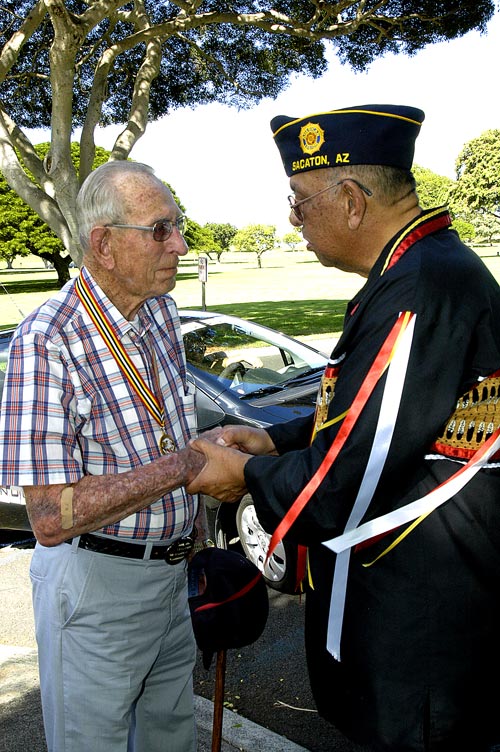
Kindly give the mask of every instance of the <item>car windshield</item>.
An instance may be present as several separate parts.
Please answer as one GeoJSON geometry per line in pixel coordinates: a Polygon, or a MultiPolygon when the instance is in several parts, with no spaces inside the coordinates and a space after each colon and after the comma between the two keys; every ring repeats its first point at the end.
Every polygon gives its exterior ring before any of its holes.
{"type": "Polygon", "coordinates": [[[327,358],[322,354],[296,340],[248,321],[234,320],[229,317],[215,316],[201,319],[182,318],[184,342],[187,360],[194,367],[210,374],[230,389],[241,395],[246,395],[257,391],[261,392],[266,387],[279,387],[307,374],[324,368],[327,358]]]}

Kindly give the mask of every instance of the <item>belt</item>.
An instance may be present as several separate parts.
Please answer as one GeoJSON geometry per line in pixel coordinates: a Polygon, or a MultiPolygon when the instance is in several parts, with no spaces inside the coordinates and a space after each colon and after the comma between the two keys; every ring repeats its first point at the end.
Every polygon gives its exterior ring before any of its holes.
{"type": "MultiPolygon", "coordinates": [[[[194,546],[195,535],[190,535],[179,539],[168,545],[156,545],[151,547],[148,555],[148,546],[143,543],[131,543],[115,539],[106,538],[86,533],[79,537],[78,547],[95,552],[114,556],[118,556],[136,559],[146,559],[163,560],[169,564],[176,564],[187,558],[194,546]]],[[[67,539],[66,543],[71,544],[74,539],[67,539]]]]}

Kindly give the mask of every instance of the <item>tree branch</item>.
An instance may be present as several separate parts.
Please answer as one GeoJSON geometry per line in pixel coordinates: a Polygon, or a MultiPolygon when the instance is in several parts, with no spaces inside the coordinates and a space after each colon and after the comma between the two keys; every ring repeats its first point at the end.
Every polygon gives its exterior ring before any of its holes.
{"type": "Polygon", "coordinates": [[[44,219],[50,227],[61,239],[64,244],[71,243],[71,238],[68,231],[68,227],[60,211],[56,200],[50,196],[47,190],[43,190],[30,179],[21,165],[17,154],[12,142],[11,130],[3,112],[0,109],[0,162],[2,166],[2,173],[10,187],[38,214],[44,219]]]}
{"type": "Polygon", "coordinates": [[[42,161],[38,155],[31,142],[23,132],[8,115],[0,104],[0,118],[4,137],[8,138],[11,145],[20,156],[22,161],[34,176],[39,185],[50,195],[54,195],[53,185],[46,173],[42,161]]]}
{"type": "Polygon", "coordinates": [[[31,37],[40,25],[46,15],[46,10],[44,0],[39,0],[33,7],[30,13],[26,18],[20,27],[5,44],[0,55],[0,84],[4,81],[7,74],[15,64],[23,46],[31,37]]]}
{"type": "Polygon", "coordinates": [[[23,18],[28,2],[18,4],[23,10],[0,7],[5,42],[0,52],[0,167],[12,188],[52,227],[78,262],[79,256],[75,209],[77,188],[93,167],[95,152],[95,131],[100,122],[126,123],[113,146],[111,159],[126,159],[146,130],[151,97],[155,117],[174,106],[199,101],[227,101],[232,91],[236,103],[278,92],[286,83],[287,72],[303,70],[315,77],[327,65],[319,41],[345,39],[336,50],[354,67],[364,68],[382,51],[404,47],[411,52],[436,38],[453,38],[474,27],[483,31],[495,7],[490,0],[459,6],[455,0],[431,4],[434,16],[426,16],[417,0],[395,3],[390,0],[315,0],[286,4],[289,14],[272,8],[261,10],[262,3],[247,3],[248,13],[233,12],[231,2],[212,5],[225,10],[204,12],[203,0],[174,0],[146,5],[144,0],[85,0],[84,4],[65,0],[33,0],[33,6],[23,18]],[[14,121],[26,126],[50,120],[51,146],[44,166],[30,141],[14,121]],[[71,159],[72,127],[82,124],[79,177],[71,159]],[[168,79],[176,65],[175,54],[179,54],[179,80],[168,79]],[[256,39],[259,54],[253,57],[249,42],[256,39]],[[80,15],[69,10],[82,7],[80,15]],[[226,40],[217,27],[228,32],[226,40]],[[165,56],[173,54],[174,66],[165,56]],[[161,15],[166,7],[170,16],[161,15]]]}
{"type": "Polygon", "coordinates": [[[176,36],[192,48],[197,56],[216,67],[223,77],[234,86],[235,90],[238,90],[248,95],[257,95],[258,91],[247,89],[240,84],[235,78],[228,73],[222,63],[218,59],[204,51],[197,43],[179,32],[176,36]]]}

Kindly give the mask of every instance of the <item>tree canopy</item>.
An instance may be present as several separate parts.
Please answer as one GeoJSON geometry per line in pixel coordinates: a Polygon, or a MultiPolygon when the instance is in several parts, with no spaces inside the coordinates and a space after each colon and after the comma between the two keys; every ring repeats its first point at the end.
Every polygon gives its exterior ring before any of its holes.
{"type": "Polygon", "coordinates": [[[229,250],[234,237],[238,229],[233,225],[229,223],[206,223],[205,228],[211,231],[216,244],[219,249],[214,251],[219,262],[223,252],[229,250]]]}
{"type": "Polygon", "coordinates": [[[500,203],[500,130],[492,129],[484,132],[478,137],[467,142],[464,146],[456,161],[457,182],[452,193],[452,200],[455,211],[460,211],[464,213],[481,211],[493,214],[500,203]]]}
{"type": "Polygon", "coordinates": [[[412,169],[417,185],[417,191],[420,205],[424,208],[430,208],[449,203],[450,194],[454,186],[454,181],[448,177],[439,175],[427,168],[415,164],[412,169]]]}
{"type": "Polygon", "coordinates": [[[266,96],[275,96],[285,87],[293,71],[316,77],[326,70],[325,44],[332,45],[342,62],[362,71],[377,57],[391,51],[412,54],[429,43],[455,38],[472,29],[484,30],[496,7],[493,0],[435,2],[431,0],[252,0],[92,0],[6,0],[0,8],[0,168],[8,184],[51,228],[77,263],[81,260],[74,209],[77,190],[94,163],[96,126],[116,123],[124,125],[111,150],[110,159],[126,159],[149,122],[179,107],[217,101],[246,108],[266,96]],[[51,150],[41,160],[22,128],[51,127],[51,150]],[[71,134],[76,126],[81,126],[79,170],[71,163],[71,134]]]}
{"type": "MultiPolygon", "coordinates": [[[[39,215],[13,190],[9,186],[0,172],[0,259],[6,260],[8,264],[18,255],[24,256],[32,254],[42,259],[56,270],[59,285],[62,286],[69,278],[69,267],[72,259],[59,238],[39,215]]],[[[93,168],[108,161],[109,152],[98,146],[95,152],[93,168]]],[[[78,170],[79,156],[79,147],[77,143],[71,143],[71,157],[74,167],[78,170]]],[[[35,150],[40,159],[44,159],[50,148],[50,143],[44,143],[34,146],[35,150]]]]}
{"type": "Polygon", "coordinates": [[[455,217],[473,225],[476,239],[491,243],[500,237],[500,223],[497,215],[500,204],[500,130],[492,129],[484,132],[478,137],[466,142],[456,160],[456,169],[457,179],[450,194],[450,207],[455,217]]]}
{"type": "Polygon", "coordinates": [[[209,228],[201,226],[193,220],[189,219],[185,235],[185,239],[190,250],[198,255],[201,253],[207,254],[210,258],[211,253],[220,254],[221,250],[215,239],[213,234],[209,228]]]}
{"type": "Polygon", "coordinates": [[[301,232],[295,227],[283,236],[282,240],[288,247],[291,251],[295,251],[301,244],[304,244],[304,239],[301,232]]]}
{"type": "Polygon", "coordinates": [[[235,250],[243,252],[252,252],[257,254],[258,268],[262,268],[262,256],[266,251],[273,250],[277,245],[276,227],[271,225],[252,224],[243,228],[236,233],[233,239],[233,245],[235,250]]]}

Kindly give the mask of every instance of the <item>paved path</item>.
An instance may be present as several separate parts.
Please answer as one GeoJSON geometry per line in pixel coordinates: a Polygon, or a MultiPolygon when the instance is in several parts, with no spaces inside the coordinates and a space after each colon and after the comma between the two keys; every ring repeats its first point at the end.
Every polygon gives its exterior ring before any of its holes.
{"type": "MultiPolygon", "coordinates": [[[[29,567],[32,551],[7,547],[0,550],[0,752],[46,752],[41,712],[37,662],[37,654],[31,603],[31,587],[29,579],[29,567]]],[[[304,748],[226,709],[223,716],[222,752],[308,752],[304,748]]],[[[198,734],[198,752],[210,752],[212,745],[213,702],[196,695],[195,704],[198,734]]]]}

